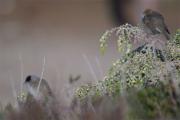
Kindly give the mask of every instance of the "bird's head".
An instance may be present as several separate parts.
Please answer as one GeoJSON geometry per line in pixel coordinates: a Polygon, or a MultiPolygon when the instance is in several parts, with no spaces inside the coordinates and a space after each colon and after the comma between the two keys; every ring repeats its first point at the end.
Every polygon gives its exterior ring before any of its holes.
{"type": "Polygon", "coordinates": [[[144,19],[145,16],[150,15],[154,12],[153,11],[152,9],[148,9],[144,10],[144,11],[141,15],[141,19],[144,19]]]}
{"type": "Polygon", "coordinates": [[[151,9],[146,9],[143,13],[144,17],[145,15],[149,15],[153,13],[154,11],[151,9]]]}
{"type": "Polygon", "coordinates": [[[146,16],[150,16],[153,17],[151,16],[161,17],[162,20],[163,16],[157,11],[151,9],[147,9],[145,10],[144,10],[143,14],[144,18],[146,16]]]}
{"type": "MultiPolygon", "coordinates": [[[[40,81],[40,78],[36,76],[30,75],[28,76],[27,76],[24,82],[24,85],[32,87],[33,89],[37,89],[38,86],[40,81]]],[[[42,79],[42,81],[43,81],[43,80],[42,79]]]]}

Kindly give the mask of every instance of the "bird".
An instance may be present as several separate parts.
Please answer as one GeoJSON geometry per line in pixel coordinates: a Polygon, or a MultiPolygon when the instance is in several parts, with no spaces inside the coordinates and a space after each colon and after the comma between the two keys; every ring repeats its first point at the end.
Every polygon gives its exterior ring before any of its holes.
{"type": "Polygon", "coordinates": [[[27,76],[25,81],[24,84],[27,91],[36,99],[44,99],[45,96],[46,100],[48,98],[53,98],[54,96],[54,95],[48,83],[45,79],[41,79],[41,78],[34,75],[31,75],[27,76]]]}
{"type": "MultiPolygon", "coordinates": [[[[48,120],[57,120],[61,119],[59,117],[59,112],[58,107],[59,109],[59,103],[56,98],[56,97],[50,87],[47,81],[44,79],[34,75],[31,75],[27,76],[24,82],[24,87],[28,93],[29,98],[32,99],[36,100],[34,101],[40,104],[41,107],[42,105],[43,111],[44,109],[47,116],[48,120]]],[[[30,101],[32,100],[28,100],[30,101]]]]}
{"type": "Polygon", "coordinates": [[[163,15],[156,11],[150,9],[146,9],[143,13],[142,22],[146,30],[150,32],[150,34],[154,35],[161,34],[165,36],[168,41],[170,38],[170,31],[168,29],[166,23],[165,25],[165,21],[163,15]]]}

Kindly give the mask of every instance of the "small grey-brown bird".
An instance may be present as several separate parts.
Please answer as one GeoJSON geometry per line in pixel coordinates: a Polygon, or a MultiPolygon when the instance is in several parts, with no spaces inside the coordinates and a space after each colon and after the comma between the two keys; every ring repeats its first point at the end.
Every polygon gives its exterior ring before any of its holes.
{"type": "Polygon", "coordinates": [[[170,38],[170,33],[165,23],[164,18],[159,12],[154,11],[150,9],[146,9],[143,13],[143,16],[142,21],[145,26],[146,30],[147,28],[149,32],[152,32],[150,33],[154,35],[159,34],[163,34],[166,38],[168,41],[170,38]]]}
{"type": "Polygon", "coordinates": [[[31,94],[36,98],[37,96],[37,99],[41,99],[44,98],[42,99],[49,97],[49,98],[54,97],[53,93],[49,85],[45,79],[42,79],[42,80],[38,77],[33,75],[29,75],[29,77],[28,75],[24,83],[24,84],[26,87],[27,91],[31,94]]]}
{"type": "Polygon", "coordinates": [[[24,86],[26,89],[29,95],[31,95],[35,101],[36,101],[41,104],[40,105],[45,111],[45,115],[46,113],[47,120],[59,120],[59,113],[58,108],[59,110],[59,104],[49,85],[47,81],[44,79],[40,79],[42,78],[33,75],[29,75],[28,77],[27,75],[25,82],[24,81],[24,86]]]}

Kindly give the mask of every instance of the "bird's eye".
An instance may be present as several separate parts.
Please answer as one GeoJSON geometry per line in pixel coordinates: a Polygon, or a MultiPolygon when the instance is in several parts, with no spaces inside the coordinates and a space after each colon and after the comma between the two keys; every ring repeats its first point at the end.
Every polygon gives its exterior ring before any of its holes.
{"type": "Polygon", "coordinates": [[[30,82],[32,80],[31,77],[32,76],[27,76],[26,80],[24,81],[26,82],[30,82]]]}

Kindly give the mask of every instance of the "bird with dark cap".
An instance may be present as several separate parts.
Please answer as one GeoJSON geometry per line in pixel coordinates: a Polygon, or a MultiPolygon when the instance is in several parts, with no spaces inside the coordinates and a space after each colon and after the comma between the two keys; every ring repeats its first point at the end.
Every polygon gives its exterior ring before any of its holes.
{"type": "Polygon", "coordinates": [[[142,23],[143,23],[146,29],[148,29],[148,30],[152,35],[161,34],[165,36],[168,41],[170,38],[170,33],[165,23],[164,17],[158,12],[156,11],[154,11],[150,9],[146,9],[143,13],[142,23]]]}
{"type": "Polygon", "coordinates": [[[31,99],[35,100],[35,101],[41,105],[46,114],[45,114],[48,120],[59,120],[59,119],[58,102],[49,85],[47,81],[44,79],[34,75],[30,75],[26,77],[26,79],[24,83],[24,87],[25,89],[28,93],[27,98],[27,101],[31,101],[32,100],[28,100],[28,98],[31,99]]]}

